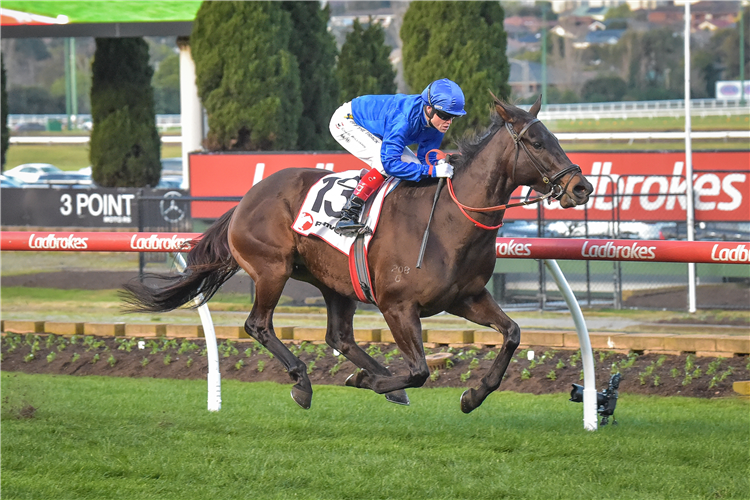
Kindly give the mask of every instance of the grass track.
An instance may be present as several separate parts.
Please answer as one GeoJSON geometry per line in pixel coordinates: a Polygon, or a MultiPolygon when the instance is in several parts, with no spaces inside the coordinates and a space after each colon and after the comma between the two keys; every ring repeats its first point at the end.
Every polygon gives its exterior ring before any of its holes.
{"type": "MultiPolygon", "coordinates": [[[[65,171],[74,171],[90,165],[88,144],[80,145],[61,144],[57,145],[19,144],[13,144],[8,149],[7,155],[6,170],[21,164],[38,162],[43,163],[50,163],[65,171]]],[[[181,145],[170,144],[161,146],[161,158],[181,157],[181,145]]]]}
{"type": "Polygon", "coordinates": [[[223,409],[216,414],[206,411],[206,382],[188,381],[28,375],[2,372],[2,488],[4,498],[110,498],[169,499],[216,498],[399,499],[446,498],[497,499],[627,498],[631,499],[748,498],[747,468],[750,421],[747,401],[621,396],[617,414],[620,425],[592,433],[582,430],[582,406],[568,402],[565,394],[539,396],[497,392],[471,415],[463,415],[458,408],[459,389],[411,390],[412,407],[399,407],[370,392],[339,387],[317,386],[312,410],[305,412],[291,402],[286,384],[224,382],[223,409]],[[36,408],[33,418],[21,418],[28,405],[36,408]]]}

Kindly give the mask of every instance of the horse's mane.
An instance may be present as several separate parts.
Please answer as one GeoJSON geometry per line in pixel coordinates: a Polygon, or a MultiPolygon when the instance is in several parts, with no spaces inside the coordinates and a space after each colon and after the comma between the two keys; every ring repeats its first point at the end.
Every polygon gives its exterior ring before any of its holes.
{"type": "Polygon", "coordinates": [[[476,133],[466,135],[458,141],[458,147],[459,153],[450,155],[449,161],[454,168],[461,168],[469,164],[473,159],[487,144],[490,140],[500,129],[504,125],[504,121],[497,112],[493,110],[491,114],[491,124],[487,129],[480,133],[476,133]]]}

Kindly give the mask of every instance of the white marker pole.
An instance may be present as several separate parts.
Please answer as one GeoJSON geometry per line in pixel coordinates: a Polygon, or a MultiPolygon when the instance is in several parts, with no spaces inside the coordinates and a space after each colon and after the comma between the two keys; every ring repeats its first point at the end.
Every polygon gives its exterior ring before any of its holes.
{"type": "Polygon", "coordinates": [[[580,306],[568,283],[555,260],[547,259],[543,261],[551,273],[569,308],[574,320],[579,340],[584,376],[583,407],[584,411],[584,430],[596,431],[598,427],[596,382],[593,353],[587,328],[580,306]]]}
{"type": "MultiPolygon", "coordinates": [[[[207,376],[208,392],[207,406],[209,411],[219,411],[221,408],[221,383],[217,342],[213,322],[207,304],[204,304],[198,307],[199,314],[204,331],[207,351],[208,365],[208,372],[207,376]]],[[[173,254],[177,268],[182,273],[187,266],[185,260],[180,253],[173,254]]],[[[204,298],[202,294],[194,299],[199,302],[204,298]]]]}

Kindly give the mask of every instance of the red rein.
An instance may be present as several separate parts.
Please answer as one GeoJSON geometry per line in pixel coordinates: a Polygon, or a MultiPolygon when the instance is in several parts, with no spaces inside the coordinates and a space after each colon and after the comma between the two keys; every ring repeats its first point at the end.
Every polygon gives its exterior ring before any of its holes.
{"type": "MultiPolygon", "coordinates": [[[[489,212],[503,210],[508,207],[506,205],[502,205],[494,207],[482,208],[475,208],[467,206],[459,202],[455,194],[451,178],[447,178],[448,187],[452,199],[456,204],[464,216],[478,227],[488,230],[496,230],[503,226],[503,222],[495,226],[487,226],[473,219],[466,211],[481,212],[489,212]]],[[[436,159],[441,159],[446,157],[446,154],[436,148],[428,152],[426,156],[426,161],[430,167],[429,172],[432,175],[434,165],[430,161],[429,154],[436,151],[436,159]]]]}
{"type": "MultiPolygon", "coordinates": [[[[528,205],[540,202],[548,198],[553,195],[553,190],[542,196],[531,200],[514,203],[510,203],[497,206],[482,208],[478,208],[470,207],[459,202],[455,194],[451,178],[447,178],[448,187],[452,199],[456,204],[463,215],[478,227],[488,230],[496,230],[503,226],[502,222],[495,226],[487,226],[473,219],[466,211],[479,212],[481,213],[498,211],[510,208],[528,205]]],[[[426,156],[426,161],[430,167],[429,172],[431,176],[433,171],[433,166],[429,159],[429,154],[436,151],[436,158],[441,159],[446,157],[447,155],[438,149],[433,149],[428,152],[426,156]]]]}

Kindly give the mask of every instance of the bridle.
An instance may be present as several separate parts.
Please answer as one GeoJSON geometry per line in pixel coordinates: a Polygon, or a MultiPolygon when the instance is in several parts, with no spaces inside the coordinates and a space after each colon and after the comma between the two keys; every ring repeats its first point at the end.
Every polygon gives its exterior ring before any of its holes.
{"type": "Polygon", "coordinates": [[[542,178],[544,183],[550,185],[550,190],[548,194],[552,194],[552,199],[560,199],[566,191],[569,185],[576,176],[572,175],[564,187],[557,182],[569,173],[583,174],[579,165],[572,164],[556,173],[550,179],[543,170],[546,170],[532,154],[525,143],[521,139],[531,126],[540,121],[538,118],[534,118],[523,127],[521,131],[517,134],[510,122],[505,122],[505,126],[514,142],[515,148],[515,157],[512,175],[514,179],[520,150],[522,148],[531,162],[542,178]]]}
{"type": "MultiPolygon", "coordinates": [[[[550,177],[545,173],[546,169],[532,154],[522,139],[531,126],[540,121],[537,117],[524,126],[520,132],[516,133],[511,123],[505,121],[505,126],[514,142],[515,150],[515,157],[512,176],[514,180],[520,149],[523,149],[545,184],[550,185],[550,190],[542,196],[529,200],[532,189],[530,188],[524,201],[483,208],[470,207],[459,202],[455,194],[451,177],[447,179],[450,194],[452,199],[466,218],[482,229],[495,230],[501,228],[503,223],[493,226],[484,225],[471,217],[466,211],[482,213],[498,211],[510,208],[534,204],[550,198],[559,199],[563,196],[573,179],[578,175],[583,175],[579,165],[572,164],[550,177]],[[568,173],[575,173],[563,187],[559,182],[568,173]]],[[[439,150],[431,150],[426,156],[429,163],[429,153],[439,150]]]]}

